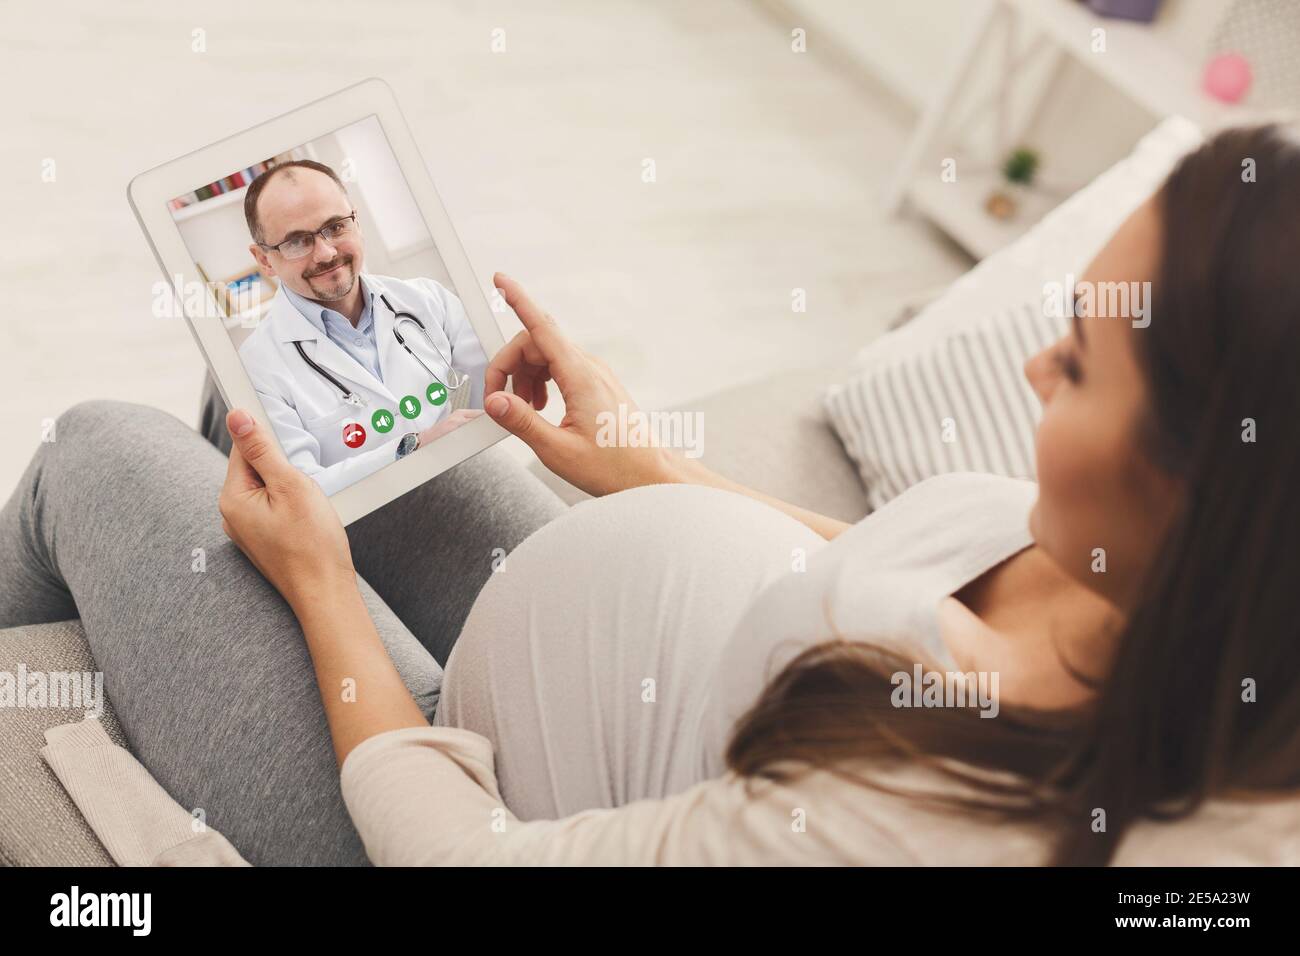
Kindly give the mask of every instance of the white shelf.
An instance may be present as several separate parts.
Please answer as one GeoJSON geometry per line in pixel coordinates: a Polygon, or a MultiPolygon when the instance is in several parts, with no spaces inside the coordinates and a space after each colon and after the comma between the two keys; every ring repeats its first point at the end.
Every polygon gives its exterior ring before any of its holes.
{"type": "Polygon", "coordinates": [[[248,186],[242,186],[232,191],[202,200],[178,210],[173,210],[173,218],[175,222],[182,222],[194,217],[211,212],[215,210],[234,203],[241,203],[248,186]]]}
{"type": "Polygon", "coordinates": [[[943,182],[936,172],[915,178],[909,185],[908,196],[916,209],[940,228],[977,259],[982,259],[1015,241],[1061,201],[1061,195],[1039,189],[1015,190],[1014,196],[1018,209],[1011,219],[997,219],[985,210],[984,205],[991,192],[1005,187],[1005,180],[996,170],[960,172],[957,182],[943,182]]]}
{"type": "MultiPolygon", "coordinates": [[[[996,220],[983,209],[988,195],[1003,184],[1000,169],[991,167],[992,158],[983,159],[984,169],[978,174],[959,166],[960,182],[944,183],[930,169],[930,160],[960,146],[952,129],[961,105],[977,87],[998,84],[972,114],[992,114],[996,141],[1022,137],[1015,124],[1028,118],[1015,118],[1005,78],[1022,68],[1027,54],[1049,53],[1053,79],[1062,63],[1074,63],[1135,106],[1134,115],[1150,114],[1155,120],[1181,114],[1204,129],[1219,126],[1244,112],[1210,98],[1201,88],[1204,38],[1217,22],[1201,8],[1195,23],[1165,10],[1153,25],[1101,17],[1076,0],[985,0],[980,19],[937,86],[937,92],[922,115],[887,194],[887,207],[896,211],[907,200],[977,258],[982,259],[1017,239],[1071,191],[1040,182],[1033,191],[1017,191],[1020,207],[1011,221],[996,220]],[[1191,36],[1188,27],[1196,25],[1199,38],[1191,36]]],[[[1050,81],[1034,94],[1036,111],[1053,91],[1050,81]]]]}
{"type": "Polygon", "coordinates": [[[1000,0],[1021,17],[1026,24],[1039,28],[1074,59],[1101,78],[1121,90],[1128,98],[1160,118],[1172,114],[1184,115],[1204,128],[1223,122],[1231,108],[1209,97],[1201,89],[1201,64],[1175,48],[1162,28],[1159,14],[1152,25],[1098,16],[1075,0],[1000,0]],[[1093,52],[1093,31],[1099,27],[1105,30],[1105,52],[1093,52]]]}

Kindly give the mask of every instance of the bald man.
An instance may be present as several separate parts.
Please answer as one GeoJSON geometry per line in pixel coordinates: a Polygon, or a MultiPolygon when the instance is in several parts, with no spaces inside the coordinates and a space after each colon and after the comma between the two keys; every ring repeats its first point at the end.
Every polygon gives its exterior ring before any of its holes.
{"type": "Polygon", "coordinates": [[[458,297],[431,278],[405,280],[364,273],[364,234],[343,182],[330,167],[309,159],[276,165],[256,178],[246,191],[244,211],[252,242],[248,248],[265,273],[281,283],[266,317],[240,347],[240,357],[289,460],[332,494],[482,414],[486,355],[458,297]],[[399,318],[403,313],[416,317],[419,323],[399,318]]]}

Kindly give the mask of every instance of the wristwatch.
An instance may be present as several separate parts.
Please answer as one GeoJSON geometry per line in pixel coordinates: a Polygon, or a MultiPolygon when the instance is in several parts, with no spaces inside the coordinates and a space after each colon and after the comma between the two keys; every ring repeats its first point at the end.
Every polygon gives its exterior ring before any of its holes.
{"type": "Polygon", "coordinates": [[[414,451],[419,447],[419,434],[415,432],[404,434],[398,444],[395,458],[399,460],[414,451]]]}

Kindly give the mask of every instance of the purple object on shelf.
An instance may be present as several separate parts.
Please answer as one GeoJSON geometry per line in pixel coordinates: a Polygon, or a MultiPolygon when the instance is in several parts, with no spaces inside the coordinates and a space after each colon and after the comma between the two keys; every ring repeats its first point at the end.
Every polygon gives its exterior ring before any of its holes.
{"type": "Polygon", "coordinates": [[[1163,0],[1087,0],[1088,7],[1100,16],[1148,23],[1153,21],[1163,0]]]}

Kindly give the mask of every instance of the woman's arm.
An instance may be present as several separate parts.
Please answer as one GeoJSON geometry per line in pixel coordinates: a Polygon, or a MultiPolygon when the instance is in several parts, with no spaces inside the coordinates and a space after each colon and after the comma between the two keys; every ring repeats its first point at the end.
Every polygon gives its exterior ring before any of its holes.
{"type": "Polygon", "coordinates": [[[310,651],[339,766],[360,742],[390,730],[430,726],[394,666],[369,616],[354,578],[350,587],[342,585],[294,608],[310,651]]]}
{"type": "Polygon", "coordinates": [[[226,481],[219,500],[225,531],[291,606],[302,627],[311,654],[339,765],[361,741],[389,730],[429,726],[393,664],[374,627],[360,594],[345,531],[319,485],[288,462],[275,440],[243,410],[232,410],[226,419],[233,441],[226,481]]]}
{"type": "Polygon", "coordinates": [[[746,495],[788,514],[822,536],[831,539],[848,527],[845,523],[790,504],[726,479],[676,450],[649,446],[631,447],[604,443],[601,419],[620,420],[637,411],[634,401],[607,365],[583,352],[563,335],[552,317],[531,301],[519,284],[499,272],[493,280],[525,328],[500,351],[488,365],[486,410],[498,423],[528,444],[551,471],[590,494],[598,496],[649,484],[681,483],[705,485],[746,495]],[[565,402],[565,415],[557,427],[537,414],[547,404],[547,380],[554,380],[565,402]],[[514,393],[504,390],[509,377],[514,393]]]}

